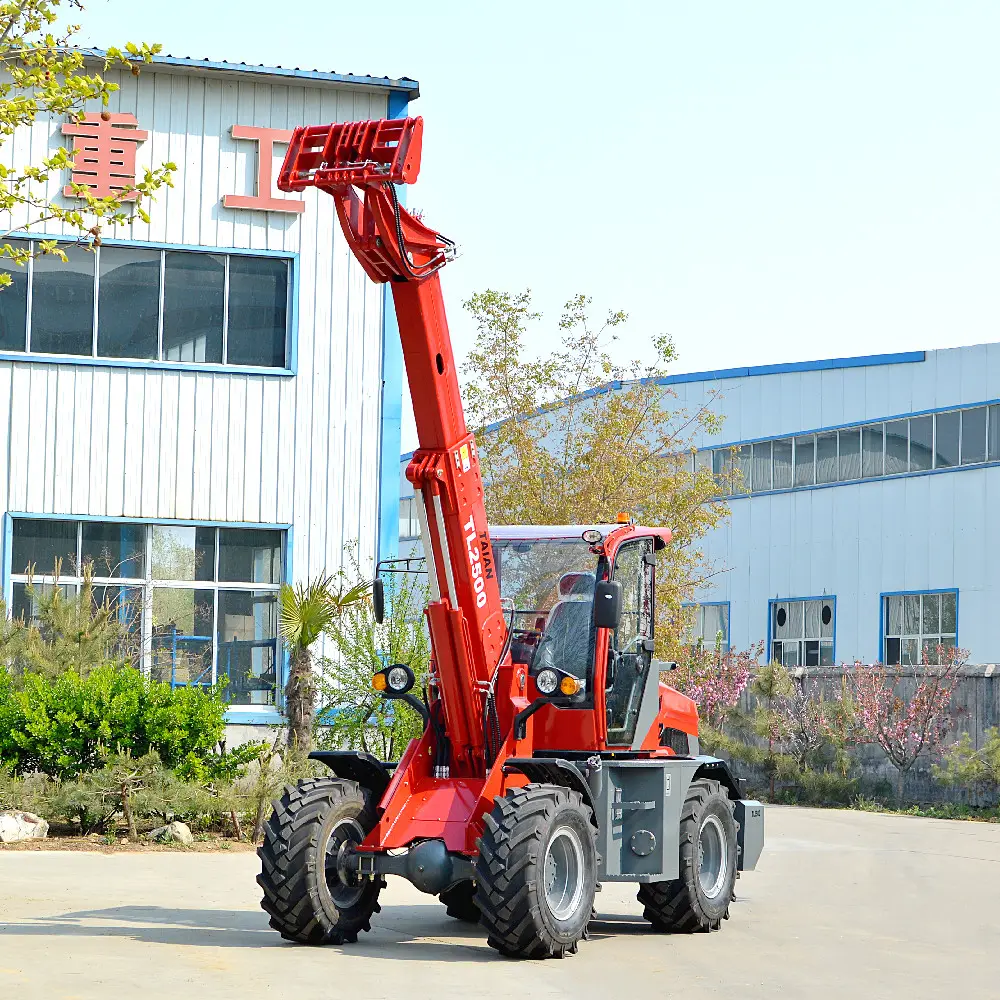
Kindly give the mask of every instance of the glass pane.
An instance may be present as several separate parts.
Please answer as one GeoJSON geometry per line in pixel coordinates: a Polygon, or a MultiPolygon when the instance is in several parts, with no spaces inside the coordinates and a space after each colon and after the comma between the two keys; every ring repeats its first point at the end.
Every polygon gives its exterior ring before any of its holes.
{"type": "MultiPolygon", "coordinates": [[[[9,351],[23,351],[25,347],[27,308],[28,266],[16,264],[9,256],[2,256],[0,260],[0,269],[11,276],[12,285],[0,289],[0,350],[9,351]]],[[[13,240],[4,240],[14,249],[21,250],[28,249],[29,245],[27,241],[13,240]]]]}
{"type": "Polygon", "coordinates": [[[877,424],[862,427],[862,471],[863,479],[883,475],[883,424],[877,424]]]}
{"type": "Polygon", "coordinates": [[[116,577],[139,578],[144,577],[146,527],[140,524],[84,522],[82,528],[82,563],[92,562],[95,576],[102,577],[116,577]]]}
{"type": "Polygon", "coordinates": [[[816,638],[820,636],[821,632],[821,610],[823,605],[821,601],[809,601],[803,602],[804,616],[804,636],[808,638],[816,638]]]}
{"type": "Polygon", "coordinates": [[[274,591],[231,591],[219,590],[217,677],[229,679],[225,697],[233,704],[274,705],[279,655],[278,626],[278,597],[274,591]]]}
{"type": "Polygon", "coordinates": [[[910,436],[909,471],[926,471],[933,468],[933,416],[927,416],[909,419],[910,436]]]}
{"type": "MultiPolygon", "coordinates": [[[[38,623],[40,614],[40,600],[50,595],[55,587],[55,584],[13,582],[12,587],[12,599],[11,612],[14,619],[22,618],[27,623],[38,623]]],[[[59,588],[65,598],[75,598],[79,589],[76,584],[60,584],[59,588]]]]}
{"type": "Polygon", "coordinates": [[[782,439],[772,442],[773,456],[773,468],[772,489],[786,489],[792,487],[792,439],[782,439]]]}
{"type": "Polygon", "coordinates": [[[734,460],[734,471],[733,486],[734,492],[742,494],[749,493],[752,487],[752,474],[751,470],[752,450],[752,445],[742,445],[736,449],[734,460]]]}
{"type": "Polygon", "coordinates": [[[830,601],[825,601],[821,603],[820,621],[821,625],[820,636],[832,638],[834,626],[834,604],[830,601]]]}
{"type": "Polygon", "coordinates": [[[797,641],[790,641],[782,644],[782,664],[787,668],[797,667],[800,665],[799,660],[799,653],[800,643],[797,641]]]}
{"type": "Polygon", "coordinates": [[[886,665],[898,665],[900,662],[900,650],[901,644],[899,638],[886,638],[885,661],[886,665]]]}
{"type": "Polygon", "coordinates": [[[771,662],[776,662],[781,663],[783,656],[783,643],[779,641],[772,642],[771,655],[771,662]]]}
{"type": "Polygon", "coordinates": [[[935,414],[935,425],[936,431],[934,468],[940,468],[952,467],[959,464],[959,437],[960,415],[958,411],[935,414]]]}
{"type": "Polygon", "coordinates": [[[118,247],[102,247],[99,254],[98,356],[122,358],[155,359],[157,354],[160,271],[160,251],[118,247]]]}
{"type": "Polygon", "coordinates": [[[804,644],[804,666],[818,666],[820,658],[819,647],[820,645],[818,640],[807,640],[804,644]]]}
{"type": "Polygon", "coordinates": [[[713,453],[711,450],[705,449],[696,452],[694,456],[694,465],[695,473],[708,472],[712,472],[713,453]]]}
{"type": "Polygon", "coordinates": [[[815,443],[813,435],[796,438],[794,455],[795,467],[795,478],[794,483],[795,487],[813,485],[815,480],[815,443]]]}
{"type": "Polygon", "coordinates": [[[955,633],[957,630],[957,595],[952,593],[940,595],[941,605],[941,629],[942,633],[955,633]]]}
{"type": "Polygon", "coordinates": [[[927,594],[922,596],[922,631],[924,635],[935,635],[940,633],[940,596],[935,594],[927,594]]]}
{"type": "Polygon", "coordinates": [[[886,598],[886,635],[898,636],[902,634],[903,618],[903,599],[900,595],[886,598]]]}
{"type": "Polygon", "coordinates": [[[174,687],[192,684],[210,684],[212,680],[212,632],[214,616],[214,592],[210,590],[197,590],[186,588],[154,588],[152,598],[152,679],[171,683],[174,687]]]}
{"type": "Polygon", "coordinates": [[[919,642],[918,638],[909,638],[902,641],[902,663],[905,665],[914,665],[920,663],[919,642]]]}
{"type": "Polygon", "coordinates": [[[839,480],[844,481],[859,479],[861,475],[860,446],[860,429],[856,427],[842,430],[838,432],[839,444],[839,480]]]}
{"type": "Polygon", "coordinates": [[[884,469],[886,476],[908,472],[908,420],[899,420],[886,423],[885,428],[885,465],[884,469]]]}
{"type": "Polygon", "coordinates": [[[732,451],[729,447],[713,450],[713,473],[723,495],[728,495],[731,489],[732,475],[732,451]]]}
{"type": "Polygon", "coordinates": [[[165,256],[163,335],[163,360],[200,363],[222,363],[222,340],[225,258],[221,255],[170,250],[165,256]]]}
{"type": "Polygon", "coordinates": [[[833,651],[833,642],[830,640],[823,640],[820,644],[820,666],[832,666],[834,662],[833,651]]]}
{"type": "Polygon", "coordinates": [[[93,590],[94,603],[98,607],[109,606],[122,629],[122,641],[120,645],[119,654],[124,658],[138,659],[142,653],[142,630],[143,592],[141,587],[95,586],[93,590]]]}
{"type": "Polygon", "coordinates": [[[770,490],[772,481],[771,458],[771,441],[753,444],[752,490],[756,492],[770,490]]]}
{"type": "Polygon", "coordinates": [[[1000,461],[1000,405],[994,404],[989,407],[988,422],[988,461],[1000,461]]]}
{"type": "Polygon", "coordinates": [[[987,408],[984,406],[961,410],[961,463],[964,465],[980,463],[986,461],[986,436],[987,408]]]}
{"type": "Polygon", "coordinates": [[[87,356],[92,355],[95,254],[80,247],[66,247],[68,260],[65,264],[58,256],[52,254],[42,255],[34,259],[31,316],[31,350],[35,352],[87,356]]]}
{"type": "Polygon", "coordinates": [[[790,633],[788,627],[788,607],[787,603],[780,603],[772,606],[773,610],[772,630],[773,634],[776,638],[786,638],[790,633]]]}
{"type": "Polygon", "coordinates": [[[838,481],[838,432],[828,432],[816,435],[816,483],[832,483],[838,481]]]}
{"type": "Polygon", "coordinates": [[[903,597],[903,635],[914,636],[919,634],[920,630],[920,599],[919,595],[908,595],[903,597]]]}
{"type": "Polygon", "coordinates": [[[289,261],[280,258],[231,255],[229,263],[229,297],[227,347],[227,364],[285,367],[289,261]]]}
{"type": "Polygon", "coordinates": [[[718,615],[718,630],[721,631],[724,645],[728,646],[729,638],[729,609],[728,605],[720,605],[717,607],[718,615]]]}
{"type": "Polygon", "coordinates": [[[793,601],[788,603],[788,635],[794,638],[802,638],[804,635],[804,602],[800,601],[793,601]]]}
{"type": "Polygon", "coordinates": [[[33,564],[35,573],[48,575],[53,574],[56,562],[61,561],[61,575],[77,575],[77,522],[27,519],[14,519],[12,534],[12,557],[11,570],[15,575],[28,572],[29,565],[33,564]]]}
{"type": "Polygon", "coordinates": [[[937,646],[939,645],[939,638],[938,636],[923,639],[921,651],[921,662],[927,664],[936,665],[939,661],[937,646]]]}
{"type": "Polygon", "coordinates": [[[263,583],[277,584],[281,582],[281,532],[275,531],[248,529],[220,529],[219,540],[219,581],[263,583]]]}
{"type": "Polygon", "coordinates": [[[209,581],[214,580],[215,540],[215,529],[180,526],[153,525],[152,530],[152,575],[154,579],[184,581],[188,580],[209,581]]]}

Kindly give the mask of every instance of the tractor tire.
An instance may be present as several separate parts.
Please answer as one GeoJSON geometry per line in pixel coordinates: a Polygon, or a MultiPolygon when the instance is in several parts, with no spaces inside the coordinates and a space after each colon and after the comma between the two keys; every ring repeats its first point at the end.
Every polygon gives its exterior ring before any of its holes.
{"type": "Polygon", "coordinates": [[[446,906],[447,914],[452,917],[461,921],[476,924],[480,923],[480,912],[475,900],[476,890],[475,884],[470,878],[457,883],[440,894],[439,899],[446,906]]]}
{"type": "Polygon", "coordinates": [[[640,887],[637,898],[644,906],[644,916],[656,931],[689,933],[719,930],[722,920],[728,918],[730,903],[733,897],[737,862],[737,829],[732,802],[716,780],[695,779],[691,784],[682,810],[679,841],[679,878],[672,880],[645,884],[640,887]]]}
{"type": "Polygon", "coordinates": [[[478,842],[476,903],[488,933],[488,944],[507,957],[542,959],[576,953],[592,914],[597,874],[596,832],[591,811],[578,792],[556,785],[528,784],[496,798],[494,809],[484,819],[484,831],[478,842]]]}
{"type": "Polygon", "coordinates": [[[260,905],[270,915],[270,926],[288,940],[311,945],[338,944],[356,941],[359,931],[370,931],[370,917],[379,910],[378,897],[384,881],[360,878],[344,882],[336,867],[337,850],[346,841],[360,843],[375,824],[374,799],[370,791],[353,781],[327,777],[303,780],[296,787],[286,786],[266,824],[264,842],[257,852],[263,867],[256,880],[265,893],[260,905]]]}

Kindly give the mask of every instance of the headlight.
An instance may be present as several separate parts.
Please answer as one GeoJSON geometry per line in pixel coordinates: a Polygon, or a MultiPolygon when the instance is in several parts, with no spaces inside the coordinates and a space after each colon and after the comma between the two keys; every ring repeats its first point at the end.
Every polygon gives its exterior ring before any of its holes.
{"type": "Polygon", "coordinates": [[[415,678],[409,667],[401,664],[391,666],[386,673],[386,677],[389,690],[394,694],[404,694],[412,687],[415,678]]]}
{"type": "Polygon", "coordinates": [[[548,696],[554,694],[557,690],[559,686],[559,677],[556,671],[549,668],[540,671],[537,675],[535,679],[536,686],[541,694],[548,696]]]}

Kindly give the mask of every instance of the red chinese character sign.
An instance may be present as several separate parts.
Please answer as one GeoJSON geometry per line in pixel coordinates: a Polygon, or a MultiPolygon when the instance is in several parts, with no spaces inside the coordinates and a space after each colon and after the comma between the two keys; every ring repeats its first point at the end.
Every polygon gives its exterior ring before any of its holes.
{"type": "MultiPolygon", "coordinates": [[[[137,128],[137,120],[133,114],[87,114],[82,121],[62,124],[62,133],[74,137],[73,148],[74,165],[71,174],[71,184],[86,185],[95,197],[123,196],[123,201],[135,201],[138,192],[129,189],[135,185],[137,146],[148,138],[148,132],[137,128]]],[[[62,191],[66,197],[80,197],[70,184],[62,191]]]]}
{"type": "Polygon", "coordinates": [[[231,132],[233,139],[251,140],[257,142],[257,173],[256,194],[251,196],[227,194],[222,199],[224,207],[290,213],[302,213],[306,204],[301,200],[275,197],[273,183],[273,169],[274,147],[276,143],[289,144],[293,131],[269,128],[239,125],[232,125],[231,132]]]}

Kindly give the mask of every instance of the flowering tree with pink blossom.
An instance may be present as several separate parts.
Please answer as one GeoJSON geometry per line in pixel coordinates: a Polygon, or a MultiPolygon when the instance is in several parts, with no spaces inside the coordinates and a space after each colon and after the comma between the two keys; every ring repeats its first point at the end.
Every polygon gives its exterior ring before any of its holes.
{"type": "Polygon", "coordinates": [[[718,642],[714,649],[698,644],[690,646],[675,670],[664,678],[667,683],[694,700],[698,707],[700,723],[711,729],[721,730],[747,688],[763,650],[762,642],[745,651],[723,651],[718,642]]]}
{"type": "Polygon", "coordinates": [[[897,691],[901,677],[900,668],[888,668],[880,663],[868,665],[855,663],[851,683],[857,723],[856,742],[879,745],[897,771],[897,797],[901,799],[903,779],[920,757],[940,751],[950,723],[950,706],[960,667],[967,657],[966,650],[938,646],[935,657],[937,664],[924,663],[920,669],[925,679],[918,683],[912,696],[904,699],[897,691]]]}

